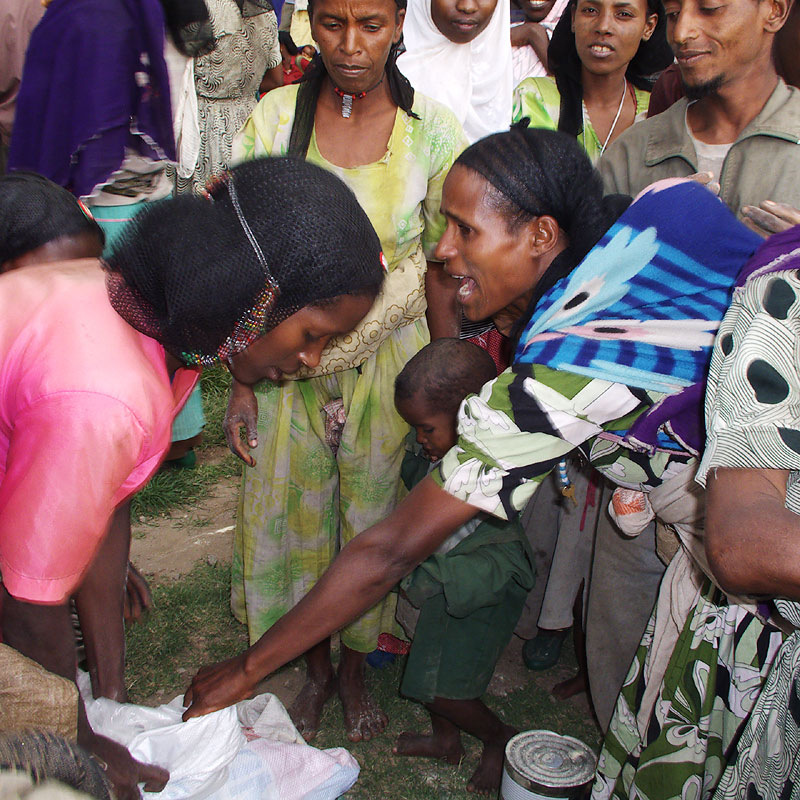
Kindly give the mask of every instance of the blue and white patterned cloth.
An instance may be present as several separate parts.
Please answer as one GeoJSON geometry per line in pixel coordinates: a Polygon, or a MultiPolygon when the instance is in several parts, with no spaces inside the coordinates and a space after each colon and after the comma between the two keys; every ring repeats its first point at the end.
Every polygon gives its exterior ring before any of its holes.
{"type": "MultiPolygon", "coordinates": [[[[533,363],[619,383],[635,388],[675,395],[689,389],[685,402],[674,403],[670,409],[653,408],[659,423],[643,446],[675,447],[675,438],[665,435],[665,428],[677,417],[690,413],[699,420],[702,389],[717,329],[729,303],[738,272],[762,240],[739,222],[721,201],[701,185],[691,181],[662,181],[649,188],[615,223],[580,265],[545,293],[521,337],[515,357],[516,363],[533,363]],[[697,220],[699,225],[687,227],[687,220],[697,220]]],[[[688,450],[697,452],[701,427],[686,436],[688,450]]]]}

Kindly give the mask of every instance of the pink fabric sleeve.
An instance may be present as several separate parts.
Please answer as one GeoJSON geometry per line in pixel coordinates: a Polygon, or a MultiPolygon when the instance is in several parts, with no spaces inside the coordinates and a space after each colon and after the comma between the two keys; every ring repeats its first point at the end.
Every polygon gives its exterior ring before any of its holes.
{"type": "Polygon", "coordinates": [[[124,499],[123,484],[136,465],[146,437],[141,425],[130,409],[118,399],[91,392],[64,392],[46,396],[27,407],[16,418],[7,456],[5,476],[0,477],[0,568],[4,585],[13,596],[24,601],[53,604],[62,603],[74,592],[95,555],[116,505],[124,499]]]}

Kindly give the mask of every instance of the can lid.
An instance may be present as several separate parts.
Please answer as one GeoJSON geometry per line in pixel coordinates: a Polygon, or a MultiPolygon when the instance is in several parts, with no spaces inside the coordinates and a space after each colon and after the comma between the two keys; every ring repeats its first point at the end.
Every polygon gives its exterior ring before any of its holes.
{"type": "Polygon", "coordinates": [[[591,780],[595,773],[597,760],[594,754],[587,745],[575,738],[544,730],[533,730],[520,733],[510,739],[506,746],[506,764],[511,774],[519,784],[529,789],[540,787],[547,787],[553,789],[566,789],[583,786],[591,780]]]}

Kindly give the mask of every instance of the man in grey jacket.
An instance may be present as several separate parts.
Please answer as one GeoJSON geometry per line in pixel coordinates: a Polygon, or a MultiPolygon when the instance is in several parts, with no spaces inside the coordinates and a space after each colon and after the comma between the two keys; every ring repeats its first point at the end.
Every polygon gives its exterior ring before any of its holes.
{"type": "Polygon", "coordinates": [[[688,176],[700,172],[710,172],[720,187],[720,198],[739,215],[744,205],[756,206],[769,199],[800,206],[800,91],[787,85],[778,77],[772,55],[774,38],[786,20],[789,4],[786,0],[729,0],[709,12],[698,0],[666,0],[667,34],[678,63],[686,95],[664,112],[628,129],[608,150],[598,165],[608,191],[635,195],[650,183],[663,178],[688,176]]]}

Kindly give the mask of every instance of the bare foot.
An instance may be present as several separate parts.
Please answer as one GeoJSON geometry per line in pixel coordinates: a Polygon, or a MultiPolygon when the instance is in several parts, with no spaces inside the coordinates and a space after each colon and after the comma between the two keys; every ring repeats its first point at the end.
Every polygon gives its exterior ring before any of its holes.
{"type": "Polygon", "coordinates": [[[517,733],[517,729],[503,725],[503,734],[499,739],[485,743],[478,768],[473,774],[467,786],[467,792],[496,796],[500,788],[505,751],[505,746],[509,739],[517,733]]]}
{"type": "Polygon", "coordinates": [[[433,735],[426,735],[409,732],[402,732],[398,738],[393,748],[394,754],[403,756],[433,758],[442,760],[455,765],[460,763],[465,753],[459,737],[452,741],[446,741],[433,735]]]}
{"type": "Polygon", "coordinates": [[[336,689],[336,677],[332,674],[325,680],[317,681],[309,679],[302,688],[289,710],[290,717],[300,733],[307,742],[313,740],[317,733],[322,712],[325,704],[333,695],[336,689]]]}
{"type": "Polygon", "coordinates": [[[581,670],[571,678],[557,684],[552,688],[551,692],[556,699],[564,700],[587,691],[587,683],[585,673],[581,670]]]}
{"type": "Polygon", "coordinates": [[[382,733],[388,723],[388,719],[380,707],[372,697],[365,685],[365,678],[362,670],[340,670],[338,676],[338,691],[343,709],[346,734],[349,740],[353,742],[366,741],[382,733]]]}

